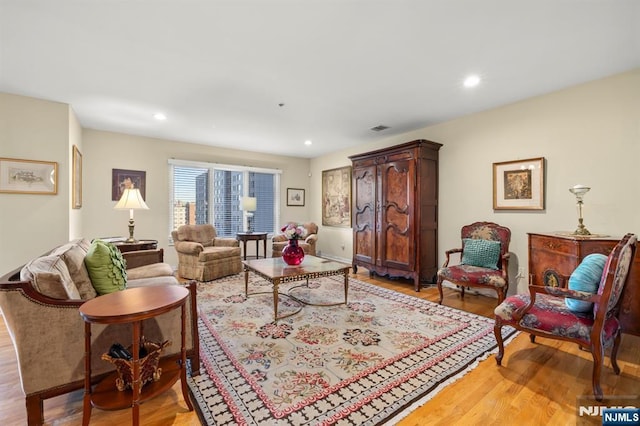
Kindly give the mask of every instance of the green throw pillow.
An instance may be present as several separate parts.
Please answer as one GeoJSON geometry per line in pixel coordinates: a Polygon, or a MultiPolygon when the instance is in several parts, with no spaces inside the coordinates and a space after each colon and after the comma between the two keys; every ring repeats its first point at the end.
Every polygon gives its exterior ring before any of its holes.
{"type": "Polygon", "coordinates": [[[467,265],[475,266],[497,270],[498,261],[500,256],[501,243],[498,241],[479,239],[473,239],[465,238],[463,241],[463,251],[461,263],[467,265]]]}
{"type": "Polygon", "coordinates": [[[126,289],[127,274],[126,271],[126,261],[122,256],[121,252],[112,244],[99,240],[94,240],[89,249],[85,257],[85,263],[93,286],[98,294],[102,295],[126,289]]]}

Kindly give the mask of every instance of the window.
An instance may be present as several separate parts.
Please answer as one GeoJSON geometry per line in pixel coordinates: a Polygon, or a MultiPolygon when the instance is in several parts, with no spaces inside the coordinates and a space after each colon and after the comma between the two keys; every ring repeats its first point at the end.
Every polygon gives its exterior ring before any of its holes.
{"type": "Polygon", "coordinates": [[[280,171],[276,170],[178,160],[170,160],[170,226],[172,231],[185,224],[201,224],[212,223],[219,235],[228,237],[249,229],[259,232],[274,232],[279,221],[279,185],[280,171]],[[241,197],[256,197],[257,207],[255,212],[246,212],[242,210],[241,197]]]}

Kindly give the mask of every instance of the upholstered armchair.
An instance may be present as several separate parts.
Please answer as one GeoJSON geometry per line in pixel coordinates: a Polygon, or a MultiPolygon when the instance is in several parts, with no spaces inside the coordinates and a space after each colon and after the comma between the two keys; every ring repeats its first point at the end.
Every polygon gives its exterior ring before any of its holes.
{"type": "Polygon", "coordinates": [[[215,228],[209,224],[201,225],[183,225],[171,233],[178,256],[178,275],[183,278],[194,279],[200,281],[211,281],[229,275],[240,273],[242,269],[241,258],[241,251],[238,241],[234,238],[226,238],[218,237],[215,228]]]}
{"type": "Polygon", "coordinates": [[[461,287],[461,298],[464,298],[465,287],[475,287],[486,288],[496,291],[498,298],[498,304],[504,300],[509,286],[508,270],[509,248],[511,233],[510,229],[491,222],[476,222],[469,225],[463,226],[461,231],[462,247],[445,251],[446,259],[442,267],[437,274],[437,284],[439,292],[439,301],[441,305],[443,298],[442,282],[445,280],[461,287]],[[455,253],[460,253],[460,264],[453,266],[449,266],[450,256],[455,253]]]}
{"type": "Polygon", "coordinates": [[[502,326],[510,326],[530,334],[530,339],[533,344],[536,336],[573,342],[591,353],[593,359],[592,388],[596,400],[601,401],[603,397],[600,380],[605,350],[612,346],[610,358],[615,374],[621,374],[616,358],[621,339],[621,326],[618,316],[621,298],[635,254],[637,240],[635,234],[627,234],[616,246],[606,259],[600,260],[586,256],[569,278],[568,288],[530,285],[528,294],[519,294],[508,297],[495,310],[495,321],[494,330],[499,350],[495,360],[500,366],[504,353],[504,347],[501,331],[502,326]]]}
{"type": "MultiPolygon", "coordinates": [[[[299,246],[303,248],[305,255],[316,255],[316,247],[318,227],[315,223],[309,222],[311,223],[304,223],[303,226],[307,231],[307,235],[305,239],[298,242],[299,246]]],[[[282,251],[288,243],[286,236],[282,234],[272,236],[272,257],[278,257],[282,256],[282,251]]]]}

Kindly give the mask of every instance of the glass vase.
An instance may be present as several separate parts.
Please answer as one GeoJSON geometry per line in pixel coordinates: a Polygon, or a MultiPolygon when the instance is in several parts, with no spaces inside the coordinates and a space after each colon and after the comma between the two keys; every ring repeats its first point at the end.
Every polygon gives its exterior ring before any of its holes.
{"type": "Polygon", "coordinates": [[[284,261],[287,265],[294,266],[300,265],[304,258],[304,252],[303,248],[298,245],[298,239],[290,239],[288,245],[283,248],[282,253],[282,257],[284,261]]]}

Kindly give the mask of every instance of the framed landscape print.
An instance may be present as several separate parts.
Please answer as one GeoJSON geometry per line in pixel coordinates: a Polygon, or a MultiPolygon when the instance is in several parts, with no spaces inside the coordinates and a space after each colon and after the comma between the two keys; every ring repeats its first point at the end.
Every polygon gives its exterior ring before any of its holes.
{"type": "Polygon", "coordinates": [[[305,190],[296,188],[287,188],[287,206],[305,206],[305,190]]]}
{"type": "Polygon", "coordinates": [[[544,180],[545,176],[544,167],[544,157],[496,163],[493,163],[493,206],[494,210],[544,210],[544,180]]]}
{"type": "Polygon", "coordinates": [[[139,189],[143,199],[146,199],[146,171],[141,171],[118,169],[112,169],[112,201],[119,201],[124,190],[128,188],[137,188],[139,189]]]}
{"type": "Polygon", "coordinates": [[[329,170],[322,171],[322,225],[328,226],[347,227],[351,227],[351,166],[338,168],[329,170]]]}
{"type": "Polygon", "coordinates": [[[49,195],[53,195],[57,194],[57,169],[58,163],[54,162],[5,158],[0,158],[0,192],[5,193],[38,194],[49,195]]]}
{"type": "Polygon", "coordinates": [[[73,165],[72,176],[72,209],[78,209],[82,207],[82,155],[75,144],[73,147],[73,165]]]}

